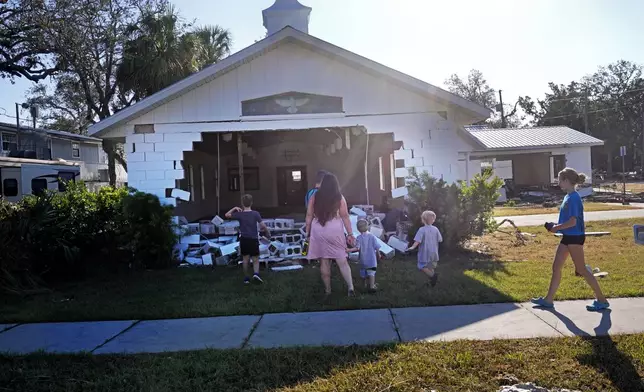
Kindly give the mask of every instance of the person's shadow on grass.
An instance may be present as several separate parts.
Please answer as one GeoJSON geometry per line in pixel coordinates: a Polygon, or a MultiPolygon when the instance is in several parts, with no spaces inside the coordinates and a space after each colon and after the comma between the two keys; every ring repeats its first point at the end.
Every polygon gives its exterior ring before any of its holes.
{"type": "Polygon", "coordinates": [[[559,320],[563,322],[567,329],[575,335],[580,337],[591,344],[593,350],[592,354],[584,354],[577,357],[578,361],[583,364],[593,366],[608,376],[615,388],[623,392],[644,391],[644,383],[637,370],[628,356],[622,353],[609,335],[609,332],[612,326],[611,313],[610,308],[600,312],[602,316],[599,325],[594,328],[595,337],[578,327],[571,319],[552,308],[549,312],[556,316],[559,320]]]}

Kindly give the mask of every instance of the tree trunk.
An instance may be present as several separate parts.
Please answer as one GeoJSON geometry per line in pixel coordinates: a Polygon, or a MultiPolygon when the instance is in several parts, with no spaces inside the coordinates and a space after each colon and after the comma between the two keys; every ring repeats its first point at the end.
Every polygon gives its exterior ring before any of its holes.
{"type": "Polygon", "coordinates": [[[103,148],[107,155],[108,159],[108,167],[109,185],[115,188],[117,179],[116,170],[116,148],[113,142],[107,139],[103,139],[103,145],[102,143],[103,148]]]}

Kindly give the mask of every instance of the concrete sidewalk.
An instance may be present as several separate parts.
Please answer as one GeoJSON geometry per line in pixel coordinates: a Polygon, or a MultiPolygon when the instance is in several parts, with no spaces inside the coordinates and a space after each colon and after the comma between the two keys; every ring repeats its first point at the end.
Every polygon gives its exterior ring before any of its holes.
{"type": "MultiPolygon", "coordinates": [[[[644,209],[633,209],[629,210],[603,211],[584,212],[584,218],[586,222],[593,221],[614,220],[619,219],[640,218],[644,221],[644,209]]],[[[511,216],[507,217],[494,217],[497,223],[507,219],[511,220],[518,226],[540,226],[547,222],[557,222],[558,218],[558,214],[543,214],[541,215],[511,216]]]]}
{"type": "Polygon", "coordinates": [[[0,353],[25,354],[39,351],[51,353],[88,353],[101,354],[174,352],[187,350],[265,348],[304,346],[330,346],[365,345],[419,341],[432,341],[465,339],[478,340],[573,336],[598,336],[644,332],[644,298],[611,299],[611,310],[595,313],[586,311],[585,306],[589,301],[557,301],[555,310],[536,310],[529,304],[506,303],[437,307],[383,309],[279,314],[187,319],[137,321],[120,321],[0,325],[0,353]]]}

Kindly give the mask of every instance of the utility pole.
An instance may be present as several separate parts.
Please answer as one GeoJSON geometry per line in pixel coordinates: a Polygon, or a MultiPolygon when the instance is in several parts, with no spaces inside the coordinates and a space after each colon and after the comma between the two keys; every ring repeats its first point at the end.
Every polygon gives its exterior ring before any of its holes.
{"type": "Polygon", "coordinates": [[[641,160],[640,171],[640,175],[643,180],[644,178],[644,109],[643,107],[642,114],[642,150],[640,156],[641,160]]]}
{"type": "Polygon", "coordinates": [[[583,106],[584,123],[585,133],[589,135],[590,135],[589,130],[588,111],[588,88],[586,87],[585,91],[584,108],[583,106]]]}
{"type": "Polygon", "coordinates": [[[502,90],[499,90],[499,104],[501,115],[501,128],[506,128],[506,122],[504,113],[504,109],[502,95],[502,90]]]}
{"type": "Polygon", "coordinates": [[[16,139],[17,149],[19,152],[20,148],[20,105],[17,103],[15,103],[16,119],[16,139]]]}

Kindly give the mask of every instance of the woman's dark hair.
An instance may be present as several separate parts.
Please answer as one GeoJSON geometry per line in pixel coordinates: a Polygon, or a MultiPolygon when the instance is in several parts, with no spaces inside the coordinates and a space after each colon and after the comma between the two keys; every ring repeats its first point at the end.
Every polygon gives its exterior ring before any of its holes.
{"type": "Polygon", "coordinates": [[[324,177],[320,187],[314,196],[315,198],[313,207],[315,216],[321,225],[323,226],[335,217],[339,210],[342,198],[338,181],[336,176],[331,173],[327,173],[324,177]]]}

